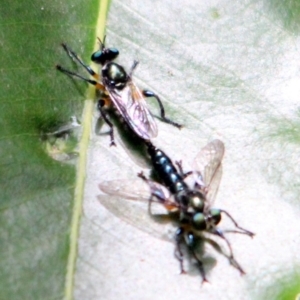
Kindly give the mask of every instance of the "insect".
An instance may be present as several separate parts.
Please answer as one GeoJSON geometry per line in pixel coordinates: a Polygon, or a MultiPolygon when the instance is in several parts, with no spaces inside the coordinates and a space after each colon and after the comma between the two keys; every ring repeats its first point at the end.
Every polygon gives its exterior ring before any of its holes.
{"type": "Polygon", "coordinates": [[[157,126],[152,114],[149,110],[145,98],[148,97],[154,97],[158,103],[160,110],[160,116],[162,120],[179,128],[183,127],[182,126],[166,117],[164,107],[158,95],[148,90],[141,91],[135,84],[132,79],[132,73],[139,63],[135,60],[128,74],[123,67],[112,61],[120,54],[117,48],[106,48],[103,42],[99,39],[100,45],[100,49],[91,55],[91,61],[101,65],[101,77],[89,66],[82,61],[74,51],[69,48],[66,44],[62,44],[63,48],[69,56],[83,67],[94,79],[86,78],[74,72],[70,71],[59,65],[55,66],[58,70],[68,75],[78,78],[95,86],[99,90],[103,92],[103,96],[98,102],[98,108],[103,119],[110,129],[109,132],[111,140],[111,145],[115,145],[113,126],[104,108],[110,106],[112,101],[114,106],[131,129],[141,138],[145,140],[149,140],[157,136],[157,126]]]}
{"type": "MultiPolygon", "coordinates": [[[[194,160],[195,171],[184,173],[180,163],[176,163],[177,167],[173,164],[170,158],[162,151],[154,146],[150,142],[146,142],[153,167],[160,179],[161,183],[146,178],[142,172],[137,175],[148,185],[148,193],[144,192],[145,188],[140,192],[136,191],[136,186],[133,190],[123,184],[122,188],[118,187],[118,182],[104,182],[99,185],[100,189],[107,194],[117,195],[136,200],[149,200],[149,213],[152,214],[151,205],[155,202],[161,204],[173,218],[176,213],[177,228],[175,235],[176,248],[175,249],[175,256],[179,260],[181,273],[185,273],[183,264],[184,258],[182,246],[185,245],[197,263],[199,270],[204,282],[207,280],[203,264],[198,254],[197,247],[199,239],[203,239],[204,235],[209,234],[216,236],[225,241],[227,245],[229,252],[228,258],[231,264],[243,274],[245,273],[234,257],[231,245],[225,234],[227,232],[245,234],[253,238],[253,233],[239,226],[238,224],[228,212],[222,209],[212,208],[212,204],[216,196],[220,182],[222,173],[222,166],[221,164],[224,153],[224,143],[216,139],[207,144],[199,153],[194,160]],[[221,230],[217,225],[221,222],[222,214],[227,216],[235,226],[235,230],[221,230]],[[190,188],[186,182],[186,177],[194,175],[194,185],[190,188]],[[138,194],[133,195],[134,191],[138,194]]],[[[110,204],[103,202],[106,207],[114,212],[110,204]]]]}

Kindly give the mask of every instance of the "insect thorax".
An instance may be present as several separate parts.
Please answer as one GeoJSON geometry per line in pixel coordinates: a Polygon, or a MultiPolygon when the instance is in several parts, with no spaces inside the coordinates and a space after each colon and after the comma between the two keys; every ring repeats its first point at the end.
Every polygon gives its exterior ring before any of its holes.
{"type": "Polygon", "coordinates": [[[108,62],[102,69],[102,73],[103,83],[110,88],[114,88],[120,90],[122,90],[126,85],[129,79],[128,75],[123,67],[115,63],[111,62],[108,62]]]}

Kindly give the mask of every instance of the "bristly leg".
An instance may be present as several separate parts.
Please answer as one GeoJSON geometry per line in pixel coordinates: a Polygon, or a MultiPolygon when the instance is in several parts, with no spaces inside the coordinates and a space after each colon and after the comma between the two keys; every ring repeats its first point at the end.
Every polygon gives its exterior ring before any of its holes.
{"type": "Polygon", "coordinates": [[[100,112],[101,116],[105,122],[109,127],[109,132],[111,143],[110,141],[110,146],[116,146],[114,138],[114,134],[113,125],[109,119],[107,113],[104,109],[105,101],[103,100],[99,100],[98,103],[98,108],[100,112]]]}
{"type": "Polygon", "coordinates": [[[232,221],[236,228],[240,229],[242,231],[226,231],[228,232],[232,232],[237,233],[249,235],[252,238],[255,234],[250,231],[247,230],[239,226],[238,224],[230,214],[226,211],[221,209],[220,212],[221,212],[227,215],[230,220],[232,221]]]}
{"type": "Polygon", "coordinates": [[[230,243],[226,237],[224,235],[222,231],[218,229],[213,229],[215,230],[210,231],[211,233],[216,235],[223,239],[226,243],[229,249],[229,254],[228,258],[232,266],[236,268],[236,269],[240,271],[241,275],[247,274],[245,272],[240,265],[236,260],[234,257],[232,248],[230,243]]]}
{"type": "Polygon", "coordinates": [[[56,69],[61,72],[72,77],[74,77],[84,81],[95,86],[95,88],[101,91],[105,91],[105,87],[99,82],[98,81],[89,79],[82,76],[81,75],[74,72],[70,71],[59,65],[56,65],[56,69]]]}
{"type": "MultiPolygon", "coordinates": [[[[152,212],[151,208],[152,202],[156,202],[153,199],[154,195],[155,196],[157,197],[158,196],[154,194],[151,187],[150,180],[146,177],[142,171],[141,172],[137,174],[143,181],[147,183],[150,189],[151,193],[151,195],[148,202],[148,212],[151,217],[153,215],[152,212]]],[[[160,199],[163,201],[164,201],[164,199],[160,199]]],[[[156,201],[157,202],[161,203],[162,202],[156,201]]]]}
{"type": "Polygon", "coordinates": [[[134,70],[135,70],[139,63],[139,61],[134,60],[134,61],[132,65],[128,74],[129,77],[131,78],[133,74],[134,70]]]}
{"type": "Polygon", "coordinates": [[[165,110],[163,105],[159,97],[154,92],[147,90],[143,90],[143,95],[146,97],[151,97],[155,98],[158,103],[160,110],[160,116],[163,121],[176,127],[180,129],[182,128],[182,125],[178,123],[173,121],[165,116],[165,110]]]}
{"type": "Polygon", "coordinates": [[[187,239],[186,243],[191,253],[196,261],[197,262],[199,271],[202,277],[202,284],[206,282],[209,282],[206,277],[206,274],[204,269],[203,262],[198,258],[196,253],[194,249],[195,249],[196,246],[196,242],[194,234],[191,232],[190,231],[187,235],[187,239]]]}
{"type": "Polygon", "coordinates": [[[68,46],[64,43],[61,44],[66,53],[76,62],[80,64],[89,74],[97,80],[99,80],[99,75],[95,72],[93,71],[91,67],[84,63],[74,51],[68,46]]]}
{"type": "Polygon", "coordinates": [[[181,249],[181,244],[184,240],[184,236],[183,238],[184,233],[184,229],[182,227],[178,227],[180,228],[177,228],[175,235],[176,246],[174,251],[174,255],[179,262],[180,264],[180,274],[186,274],[186,272],[184,269],[183,263],[184,261],[184,256],[181,249]]]}
{"type": "Polygon", "coordinates": [[[176,166],[178,167],[179,173],[184,179],[193,174],[193,172],[192,171],[184,172],[183,169],[182,165],[182,161],[181,160],[179,161],[175,161],[176,166]]]}

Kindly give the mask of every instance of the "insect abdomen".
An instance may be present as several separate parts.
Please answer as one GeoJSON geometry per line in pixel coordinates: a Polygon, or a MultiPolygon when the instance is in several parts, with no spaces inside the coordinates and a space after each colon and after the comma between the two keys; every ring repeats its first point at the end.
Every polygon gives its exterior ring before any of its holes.
{"type": "Polygon", "coordinates": [[[151,158],[153,166],[158,175],[165,185],[169,188],[171,192],[176,194],[177,193],[183,190],[188,188],[182,177],[177,171],[171,160],[169,158],[164,152],[158,149],[151,144],[148,144],[148,152],[151,158]]]}

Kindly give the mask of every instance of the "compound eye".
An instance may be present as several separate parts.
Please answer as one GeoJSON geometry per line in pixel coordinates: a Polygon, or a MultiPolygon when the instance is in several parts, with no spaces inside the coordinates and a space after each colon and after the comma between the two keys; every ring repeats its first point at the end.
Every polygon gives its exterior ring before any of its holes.
{"type": "Polygon", "coordinates": [[[221,220],[221,211],[219,209],[213,208],[211,209],[210,210],[210,217],[213,222],[214,225],[217,225],[221,220]]]}
{"type": "Polygon", "coordinates": [[[112,60],[116,58],[119,54],[119,53],[118,49],[114,48],[111,48],[107,49],[107,56],[108,60],[112,60]]]}
{"type": "Polygon", "coordinates": [[[103,64],[105,61],[105,56],[102,50],[97,50],[99,51],[94,52],[91,57],[91,60],[96,63],[103,64]]]}
{"type": "Polygon", "coordinates": [[[195,213],[192,218],[192,223],[193,227],[197,230],[205,230],[207,228],[206,221],[205,217],[203,213],[195,213]]]}
{"type": "Polygon", "coordinates": [[[96,63],[101,64],[103,65],[106,62],[114,60],[119,54],[119,53],[118,49],[114,48],[105,48],[105,49],[94,52],[91,57],[91,60],[96,63]]]}

